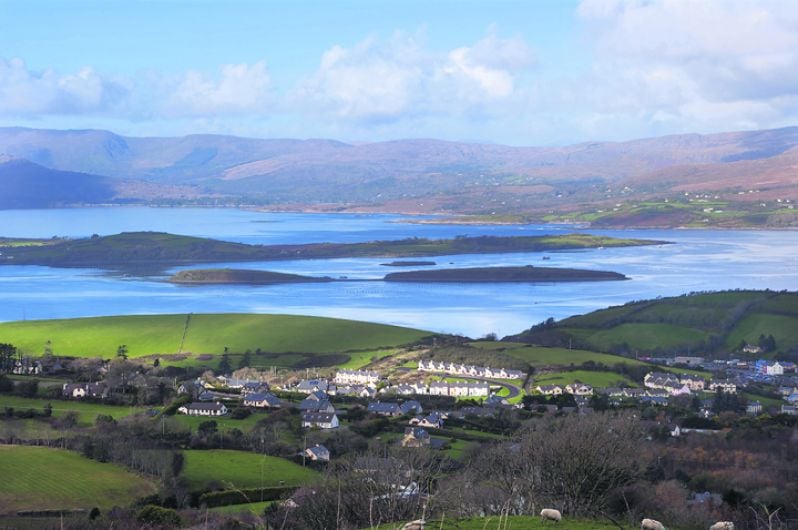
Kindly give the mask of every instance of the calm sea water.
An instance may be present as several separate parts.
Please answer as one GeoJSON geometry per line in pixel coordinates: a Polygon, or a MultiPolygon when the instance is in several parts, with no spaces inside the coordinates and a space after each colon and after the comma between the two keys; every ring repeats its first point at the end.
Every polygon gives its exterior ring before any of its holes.
{"type": "MultiPolygon", "coordinates": [[[[584,230],[561,225],[481,226],[421,225],[404,223],[408,218],[396,215],[311,214],[275,214],[229,209],[169,209],[133,207],[0,211],[0,236],[33,237],[106,235],[125,231],[152,230],[250,243],[350,242],[411,237],[451,237],[459,235],[510,235],[583,232],[621,237],[637,237],[671,241],[673,245],[550,253],[540,253],[433,257],[439,266],[539,265],[611,270],[630,276],[630,281],[556,284],[397,284],[380,282],[249,286],[184,287],[164,283],[164,277],[113,276],[93,269],[62,269],[32,266],[0,266],[0,321],[124,314],[227,312],[255,312],[331,316],[410,326],[477,337],[492,332],[502,335],[518,332],[549,317],[560,318],[630,301],[697,291],[744,288],[798,290],[798,231],[584,230]]],[[[354,278],[379,278],[396,268],[380,266],[386,259],[338,259],[220,264],[224,266],[354,278]]]]}

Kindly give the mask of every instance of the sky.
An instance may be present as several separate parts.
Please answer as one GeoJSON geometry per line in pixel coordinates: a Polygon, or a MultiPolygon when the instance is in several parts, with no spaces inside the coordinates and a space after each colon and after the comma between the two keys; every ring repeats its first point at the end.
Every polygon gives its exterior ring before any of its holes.
{"type": "Polygon", "coordinates": [[[560,145],[589,141],[623,140],[682,133],[707,133],[798,125],[798,0],[317,0],[224,0],[0,0],[0,126],[70,129],[103,128],[129,136],[165,136],[212,133],[259,137],[328,138],[362,143],[411,137],[519,145],[560,145]]]}

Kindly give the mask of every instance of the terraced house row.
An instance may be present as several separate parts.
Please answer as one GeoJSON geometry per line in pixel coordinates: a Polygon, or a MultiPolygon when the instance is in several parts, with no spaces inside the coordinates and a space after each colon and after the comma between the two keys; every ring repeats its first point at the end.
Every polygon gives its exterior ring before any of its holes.
{"type": "Polygon", "coordinates": [[[521,371],[502,368],[495,368],[444,362],[437,362],[434,360],[422,360],[418,361],[418,371],[443,373],[468,377],[490,378],[497,379],[523,379],[526,375],[521,371]]]}

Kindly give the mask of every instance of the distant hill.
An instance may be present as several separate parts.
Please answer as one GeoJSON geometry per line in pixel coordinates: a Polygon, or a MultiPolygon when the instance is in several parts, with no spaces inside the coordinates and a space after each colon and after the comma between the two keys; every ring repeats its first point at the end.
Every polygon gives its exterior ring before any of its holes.
{"type": "Polygon", "coordinates": [[[557,321],[548,321],[537,325],[517,335],[506,337],[505,341],[582,349],[632,356],[638,355],[707,355],[724,357],[760,357],[798,359],[798,293],[765,291],[728,291],[713,293],[702,293],[631,303],[557,321]],[[749,354],[742,351],[742,345],[760,346],[760,342],[764,345],[761,352],[749,354]]]}
{"type": "Polygon", "coordinates": [[[30,162],[26,160],[6,158],[0,160],[0,209],[27,208],[43,208],[80,203],[99,203],[108,202],[116,195],[114,179],[82,173],[54,170],[30,162]]]}
{"type": "Polygon", "coordinates": [[[352,144],[332,140],[258,139],[216,135],[196,135],[174,138],[133,138],[96,130],[58,131],[0,127],[0,151],[53,169],[139,180],[162,185],[194,186],[195,198],[210,195],[278,208],[366,211],[439,212],[478,214],[518,214],[543,219],[545,215],[574,216],[572,220],[590,222],[599,216],[605,225],[642,225],[761,224],[798,225],[798,217],[787,210],[777,219],[772,218],[772,205],[761,206],[763,202],[781,201],[776,208],[798,200],[798,126],[783,129],[703,135],[689,134],[620,142],[597,142],[558,147],[517,147],[421,139],[352,144]],[[653,220],[626,210],[644,201],[683,200],[687,192],[690,201],[719,200],[726,211],[743,210],[766,219],[720,219],[704,215],[706,207],[696,204],[674,215],[657,212],[653,220]]]}

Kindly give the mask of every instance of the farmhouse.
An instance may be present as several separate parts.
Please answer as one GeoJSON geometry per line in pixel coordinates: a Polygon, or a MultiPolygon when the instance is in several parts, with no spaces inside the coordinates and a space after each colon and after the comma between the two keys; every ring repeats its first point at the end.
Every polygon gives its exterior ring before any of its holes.
{"type": "Polygon", "coordinates": [[[333,382],[337,384],[372,384],[376,385],[381,379],[380,374],[374,371],[341,369],[336,374],[333,382]]]}
{"type": "Polygon", "coordinates": [[[306,457],[313,461],[330,462],[330,451],[324,446],[320,444],[317,444],[312,447],[306,448],[304,452],[306,457]]]}
{"type": "Polygon", "coordinates": [[[401,447],[409,447],[416,448],[430,445],[430,438],[429,434],[425,429],[417,427],[407,427],[404,432],[404,436],[401,442],[401,447]]]}
{"type": "Polygon", "coordinates": [[[302,427],[307,428],[333,429],[338,428],[340,424],[337,416],[335,413],[321,412],[306,412],[302,414],[302,427]]]}
{"type": "Polygon", "coordinates": [[[223,416],[227,414],[228,410],[224,404],[218,402],[214,403],[207,403],[195,402],[178,408],[178,412],[192,416],[223,416]]]}
{"type": "Polygon", "coordinates": [[[245,396],[243,400],[243,404],[248,407],[267,408],[280,408],[282,404],[280,399],[273,394],[266,392],[268,393],[250,393],[245,396]]]}
{"type": "Polygon", "coordinates": [[[62,395],[69,398],[82,398],[86,397],[99,398],[105,398],[108,394],[108,387],[103,383],[75,383],[71,384],[63,384],[62,395]]]}

